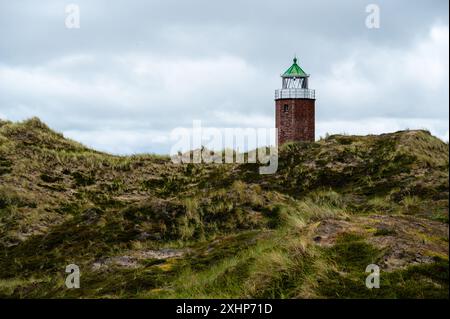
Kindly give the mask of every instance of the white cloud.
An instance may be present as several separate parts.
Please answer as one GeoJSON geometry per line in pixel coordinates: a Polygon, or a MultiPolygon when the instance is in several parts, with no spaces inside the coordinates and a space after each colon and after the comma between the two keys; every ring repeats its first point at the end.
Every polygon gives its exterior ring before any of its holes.
{"type": "Polygon", "coordinates": [[[269,128],[274,126],[274,120],[273,116],[268,116],[256,113],[254,114],[250,114],[242,112],[230,111],[214,111],[212,114],[212,118],[209,122],[220,123],[220,127],[231,127],[254,128],[269,128]]]}
{"type": "Polygon", "coordinates": [[[102,130],[84,131],[70,130],[64,132],[64,135],[70,138],[80,142],[89,147],[97,150],[119,155],[139,153],[168,153],[168,146],[169,138],[165,132],[148,130],[141,131],[129,130],[102,130]]]}
{"type": "Polygon", "coordinates": [[[449,54],[449,26],[437,25],[432,27],[426,38],[418,40],[410,47],[400,49],[381,46],[374,46],[369,44],[356,48],[353,54],[344,60],[334,63],[329,73],[323,74],[313,81],[317,89],[319,115],[327,119],[338,117],[352,119],[371,116],[376,117],[415,118],[434,118],[448,116],[449,54]]]}
{"type": "Polygon", "coordinates": [[[196,118],[211,127],[274,127],[274,109],[273,92],[280,84],[278,74],[288,67],[292,53],[299,52],[301,64],[311,75],[311,86],[317,90],[316,114],[318,135],[345,132],[354,134],[377,133],[408,128],[427,128],[440,137],[448,140],[449,50],[448,3],[416,4],[407,14],[397,9],[407,5],[406,1],[384,3],[383,12],[392,12],[392,19],[383,19],[381,30],[369,31],[364,27],[364,7],[355,6],[353,1],[314,3],[302,3],[284,0],[282,4],[247,2],[238,13],[229,3],[215,4],[205,1],[201,5],[177,4],[180,10],[173,11],[173,3],[128,1],[126,5],[104,1],[95,2],[82,0],[82,28],[73,33],[64,28],[64,6],[44,1],[38,5],[31,1],[27,5],[11,3],[0,10],[0,39],[0,103],[0,117],[15,120],[38,116],[53,128],[92,147],[114,153],[167,152],[170,142],[166,137],[173,128],[181,126],[189,127],[196,118]],[[306,13],[300,21],[294,17],[299,10],[306,13]],[[442,17],[442,24],[430,24],[442,17]],[[220,7],[221,17],[213,16],[220,7]],[[272,25],[274,17],[281,22],[272,25]]]}
{"type": "Polygon", "coordinates": [[[124,124],[132,126],[155,126],[169,128],[183,124],[183,114],[189,119],[196,116],[206,117],[226,103],[226,109],[237,109],[240,105],[235,101],[245,101],[249,83],[255,83],[259,76],[257,71],[240,58],[231,56],[199,59],[184,58],[172,59],[144,54],[130,54],[122,56],[110,55],[101,57],[84,55],[65,56],[36,67],[30,66],[14,66],[0,65],[0,99],[2,110],[13,119],[20,119],[27,116],[37,115],[46,120],[64,119],[63,123],[56,122],[60,129],[65,130],[64,123],[77,121],[84,126],[89,123],[91,127],[118,125],[119,130],[124,124]],[[81,67],[84,72],[78,72],[81,67]]]}

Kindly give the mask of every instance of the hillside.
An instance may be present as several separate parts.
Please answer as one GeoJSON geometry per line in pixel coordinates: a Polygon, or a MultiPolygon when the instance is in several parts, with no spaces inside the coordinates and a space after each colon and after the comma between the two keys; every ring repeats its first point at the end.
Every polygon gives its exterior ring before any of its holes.
{"type": "Polygon", "coordinates": [[[293,143],[284,145],[280,151],[279,168],[275,175],[259,175],[257,164],[197,164],[175,165],[168,157],[151,155],[120,157],[91,150],[54,132],[37,118],[19,123],[0,121],[0,297],[27,298],[182,298],[438,298],[448,298],[448,206],[449,146],[425,131],[402,131],[383,135],[359,136],[333,135],[314,143],[293,143]],[[81,268],[81,289],[66,289],[64,267],[72,262],[81,268]],[[366,266],[373,263],[381,266],[381,289],[365,288],[366,266]]]}

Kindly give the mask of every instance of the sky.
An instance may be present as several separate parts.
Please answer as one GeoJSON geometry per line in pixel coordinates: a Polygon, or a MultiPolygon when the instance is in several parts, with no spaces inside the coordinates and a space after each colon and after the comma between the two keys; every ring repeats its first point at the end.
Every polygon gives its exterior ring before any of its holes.
{"type": "Polygon", "coordinates": [[[344,0],[340,1],[328,0],[305,1],[295,0],[248,1],[98,0],[28,0],[14,1],[0,0],[0,118],[18,122],[36,116],[59,132],[90,147],[116,154],[153,153],[168,153],[174,142],[170,136],[175,128],[192,126],[194,120],[201,120],[202,126],[222,128],[274,128],[274,90],[281,87],[280,75],[292,64],[292,57],[297,56],[301,67],[310,75],[309,87],[316,90],[316,138],[330,134],[376,134],[404,129],[426,129],[447,142],[449,138],[449,9],[447,0],[344,0]],[[368,28],[366,22],[370,13],[365,11],[369,4],[376,4],[379,9],[379,28],[368,28]],[[79,7],[79,28],[70,28],[74,11],[67,8],[71,3],[79,7]]]}

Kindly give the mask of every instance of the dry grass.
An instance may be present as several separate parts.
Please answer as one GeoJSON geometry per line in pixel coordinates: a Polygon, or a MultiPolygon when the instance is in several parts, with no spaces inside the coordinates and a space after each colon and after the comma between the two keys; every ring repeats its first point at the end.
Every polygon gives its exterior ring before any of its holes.
{"type": "MultiPolygon", "coordinates": [[[[91,150],[54,132],[37,118],[18,123],[0,121],[0,295],[10,297],[195,297],[199,298],[226,297],[312,298],[330,296],[348,297],[364,293],[357,285],[358,272],[352,257],[360,257],[366,260],[376,258],[378,251],[365,242],[376,232],[380,241],[389,236],[399,239],[401,232],[361,231],[363,238],[346,238],[335,247],[320,246],[314,240],[317,230],[326,225],[343,224],[348,232],[358,228],[351,222],[362,216],[374,219],[408,215],[412,225],[423,219],[434,220],[438,228],[448,227],[448,145],[424,131],[407,131],[375,136],[332,135],[315,143],[291,143],[281,146],[278,172],[272,175],[260,175],[256,164],[205,165],[201,164],[176,165],[166,156],[147,155],[115,156],[91,150]],[[147,249],[175,248],[191,252],[182,257],[164,260],[140,260],[134,269],[116,268],[103,272],[92,272],[92,264],[100,259],[141,252],[147,249]],[[74,257],[84,270],[83,283],[90,289],[73,291],[64,289],[61,271],[74,257]],[[340,274],[349,264],[351,269],[347,277],[354,281],[347,282],[340,274]],[[343,282],[353,290],[343,290],[339,288],[343,282]]],[[[419,241],[431,241],[428,256],[445,257],[442,240],[434,240],[431,228],[408,236],[419,241]]],[[[425,279],[412,290],[412,297],[422,294],[428,287],[425,279]]],[[[433,282],[444,285],[427,270],[422,271],[433,282]]],[[[391,293],[401,296],[397,288],[391,287],[391,293]]]]}

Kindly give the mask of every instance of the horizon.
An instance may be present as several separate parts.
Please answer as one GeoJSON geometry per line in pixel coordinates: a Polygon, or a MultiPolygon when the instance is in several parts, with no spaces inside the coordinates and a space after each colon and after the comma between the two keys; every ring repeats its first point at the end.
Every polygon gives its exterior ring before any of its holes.
{"type": "MultiPolygon", "coordinates": [[[[149,152],[125,154],[118,154],[100,150],[86,145],[82,142],[64,135],[65,134],[54,129],[37,117],[33,117],[18,121],[13,121],[2,119],[0,117],[0,121],[8,122],[14,124],[24,124],[29,121],[36,120],[45,125],[53,132],[57,134],[61,134],[63,138],[82,145],[92,151],[103,153],[109,155],[122,157],[145,156],[166,156],[170,158],[171,154],[169,153],[155,153],[149,152]]],[[[360,137],[364,137],[377,136],[387,134],[393,134],[407,132],[425,132],[445,143],[450,143],[442,139],[439,136],[433,135],[431,131],[425,128],[413,129],[406,128],[401,130],[384,132],[379,134],[353,134],[341,133],[325,134],[325,136],[321,136],[314,141],[315,143],[337,136],[360,137]]],[[[241,152],[231,147],[226,147],[214,149],[206,148],[204,144],[199,148],[189,149],[183,151],[183,154],[196,151],[205,148],[205,149],[215,153],[224,153],[225,151],[230,149],[239,154],[244,154],[258,150],[260,148],[268,147],[269,148],[274,147],[274,145],[269,145],[256,148],[250,148],[241,152]]],[[[286,144],[296,143],[300,143],[295,141],[286,144]]]]}

